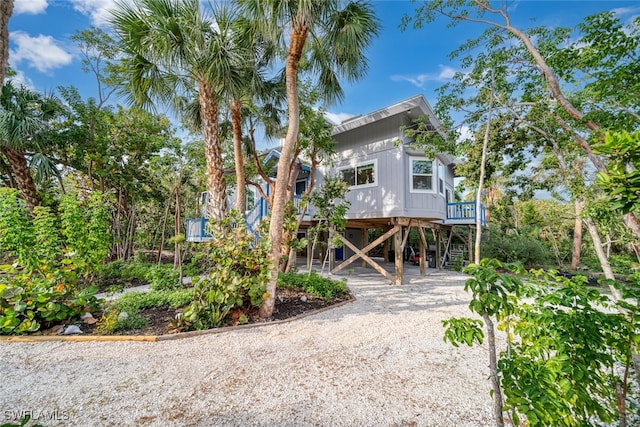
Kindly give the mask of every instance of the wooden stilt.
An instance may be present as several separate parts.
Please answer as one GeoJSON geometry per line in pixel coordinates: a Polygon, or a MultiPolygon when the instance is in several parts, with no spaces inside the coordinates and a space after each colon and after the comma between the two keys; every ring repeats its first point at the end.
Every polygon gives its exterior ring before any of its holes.
{"type": "Polygon", "coordinates": [[[403,254],[402,247],[403,249],[402,238],[402,233],[403,227],[399,227],[398,231],[395,234],[394,240],[395,248],[395,285],[399,286],[403,284],[403,254]]]}
{"type": "MultiPolygon", "coordinates": [[[[361,239],[361,246],[362,248],[366,247],[368,238],[368,229],[366,228],[362,228],[361,231],[362,234],[361,239]]],[[[362,263],[362,267],[366,267],[367,265],[366,261],[363,258],[362,263]]]]}
{"type": "Polygon", "coordinates": [[[440,230],[439,228],[435,230],[436,240],[436,268],[438,269],[442,269],[441,249],[442,241],[441,228],[440,230]]]}
{"type": "Polygon", "coordinates": [[[426,272],[426,259],[427,247],[428,247],[424,233],[424,230],[422,226],[419,226],[418,229],[420,240],[420,274],[424,275],[426,272]]]}
{"type": "Polygon", "coordinates": [[[383,261],[386,262],[384,263],[389,262],[389,255],[388,257],[389,250],[389,240],[385,240],[384,242],[383,249],[383,261]]]}

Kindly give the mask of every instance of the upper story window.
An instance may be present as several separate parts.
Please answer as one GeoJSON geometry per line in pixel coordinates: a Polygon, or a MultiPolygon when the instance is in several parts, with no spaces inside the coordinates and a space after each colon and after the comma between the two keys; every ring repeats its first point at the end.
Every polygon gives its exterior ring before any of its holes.
{"type": "Polygon", "coordinates": [[[351,187],[369,187],[377,185],[377,160],[370,160],[372,161],[363,162],[356,165],[342,168],[339,169],[339,173],[342,180],[347,183],[351,187]]]}
{"type": "Polygon", "coordinates": [[[433,165],[433,161],[422,158],[410,158],[411,166],[411,183],[410,192],[434,192],[433,181],[434,176],[433,165]]]}

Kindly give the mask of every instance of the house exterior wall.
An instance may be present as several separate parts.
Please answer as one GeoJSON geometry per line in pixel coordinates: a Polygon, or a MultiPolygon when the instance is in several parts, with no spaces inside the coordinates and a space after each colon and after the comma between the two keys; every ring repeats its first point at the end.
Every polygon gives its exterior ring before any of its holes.
{"type": "Polygon", "coordinates": [[[452,158],[445,156],[436,160],[425,157],[423,151],[410,149],[400,128],[411,123],[410,119],[405,115],[398,114],[390,117],[385,117],[362,126],[333,135],[336,142],[336,154],[333,165],[320,167],[316,174],[317,189],[321,186],[326,175],[335,175],[345,168],[354,168],[371,163],[375,165],[375,184],[353,185],[346,196],[351,204],[347,215],[347,219],[362,219],[404,217],[422,218],[438,220],[446,218],[446,188],[452,196],[454,175],[450,164],[452,158]],[[433,178],[434,191],[412,191],[411,175],[412,159],[433,160],[434,174],[433,178]],[[439,177],[437,173],[437,162],[442,162],[444,173],[443,192],[437,188],[439,177]]]}

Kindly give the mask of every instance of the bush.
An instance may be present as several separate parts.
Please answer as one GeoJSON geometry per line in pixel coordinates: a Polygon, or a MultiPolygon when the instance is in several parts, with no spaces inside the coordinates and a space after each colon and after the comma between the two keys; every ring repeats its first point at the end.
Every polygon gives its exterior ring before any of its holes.
{"type": "Polygon", "coordinates": [[[43,277],[24,271],[20,272],[11,266],[5,265],[0,267],[0,335],[10,335],[34,332],[43,327],[49,327],[56,324],[77,318],[85,312],[98,309],[98,302],[94,295],[97,291],[97,287],[93,286],[78,291],[74,283],[68,281],[64,271],[52,270],[43,277]]]}
{"type": "Polygon", "coordinates": [[[161,307],[167,305],[174,309],[187,305],[194,297],[194,289],[179,289],[177,290],[167,290],[144,292],[132,292],[124,294],[119,298],[109,304],[120,311],[134,312],[142,309],[154,307],[161,307]]]}
{"type": "Polygon", "coordinates": [[[492,230],[482,235],[483,239],[481,249],[482,258],[492,258],[499,259],[506,263],[520,262],[527,267],[537,267],[547,265],[550,259],[551,255],[547,250],[544,245],[534,238],[518,234],[507,234],[497,230],[492,230]]]}
{"type": "Polygon", "coordinates": [[[313,270],[310,274],[290,273],[280,273],[278,276],[278,287],[285,289],[300,289],[312,295],[316,295],[328,300],[335,296],[345,295],[348,294],[348,289],[344,280],[340,281],[333,280],[323,277],[313,270]]]}
{"type": "Polygon", "coordinates": [[[149,269],[146,275],[146,279],[150,285],[151,289],[156,290],[174,289],[183,287],[183,285],[180,281],[180,272],[167,265],[162,265],[158,266],[155,266],[149,269]]]}
{"type": "Polygon", "coordinates": [[[269,242],[264,236],[258,239],[248,230],[243,216],[233,210],[223,221],[210,223],[210,232],[215,238],[210,245],[210,257],[214,266],[207,279],[194,281],[194,299],[176,319],[176,327],[183,330],[196,329],[206,329],[221,325],[234,307],[250,306],[258,307],[268,295],[265,291],[272,266],[269,260],[269,242]]]}

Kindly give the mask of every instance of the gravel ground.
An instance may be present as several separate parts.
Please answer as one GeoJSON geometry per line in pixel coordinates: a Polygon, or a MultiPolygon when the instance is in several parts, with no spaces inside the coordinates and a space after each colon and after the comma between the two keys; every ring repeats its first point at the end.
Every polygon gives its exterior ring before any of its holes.
{"type": "Polygon", "coordinates": [[[441,321],[452,316],[468,315],[468,297],[463,290],[465,276],[454,272],[430,270],[426,276],[417,276],[417,267],[406,266],[405,286],[396,287],[371,269],[358,269],[348,277],[348,285],[357,301],[291,322],[161,342],[42,342],[36,343],[0,342],[0,423],[11,421],[11,417],[30,410],[41,425],[110,426],[487,426],[494,424],[491,413],[486,347],[456,348],[444,342],[441,321]]]}

